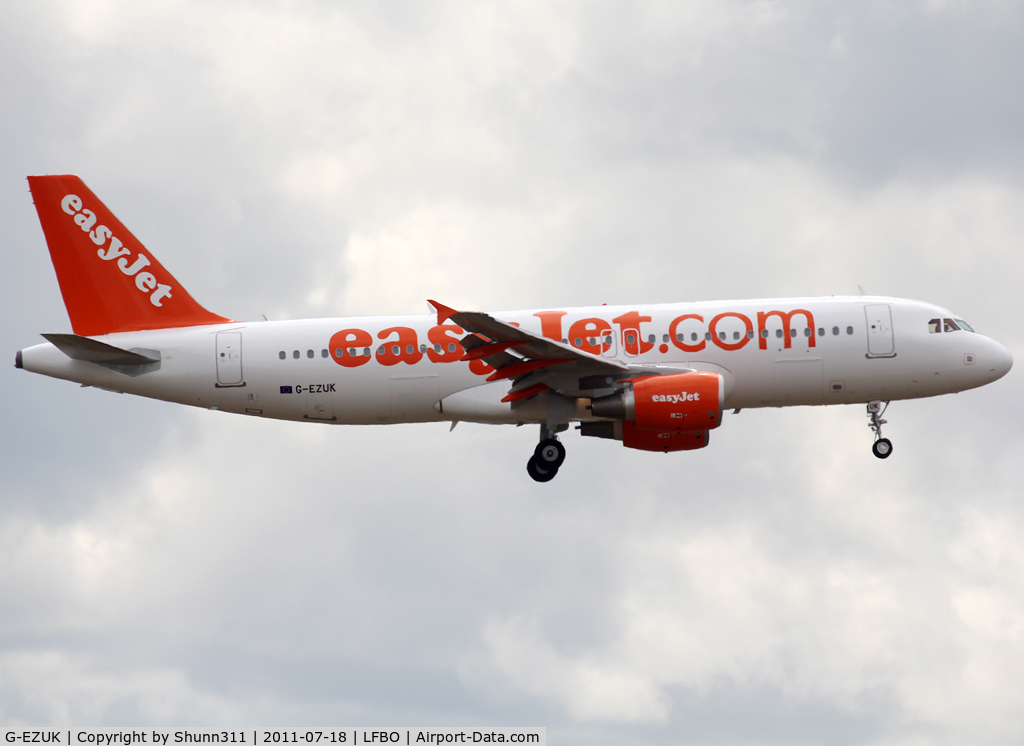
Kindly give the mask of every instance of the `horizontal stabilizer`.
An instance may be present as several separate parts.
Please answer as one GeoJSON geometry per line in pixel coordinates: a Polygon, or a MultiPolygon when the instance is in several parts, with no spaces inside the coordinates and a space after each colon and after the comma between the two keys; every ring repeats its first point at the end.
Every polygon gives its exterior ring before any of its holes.
{"type": "Polygon", "coordinates": [[[160,362],[159,356],[153,357],[116,347],[94,339],[73,334],[42,334],[42,336],[72,359],[106,365],[125,366],[141,366],[160,362]]]}

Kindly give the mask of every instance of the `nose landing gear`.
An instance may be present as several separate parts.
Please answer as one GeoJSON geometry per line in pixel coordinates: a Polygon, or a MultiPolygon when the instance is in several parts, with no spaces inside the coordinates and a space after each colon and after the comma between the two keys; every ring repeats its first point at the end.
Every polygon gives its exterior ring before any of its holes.
{"type": "Polygon", "coordinates": [[[547,482],[554,478],[565,459],[566,453],[564,446],[558,441],[552,432],[542,429],[541,439],[527,465],[527,471],[531,478],[539,482],[547,482]]]}
{"type": "Polygon", "coordinates": [[[888,458],[892,451],[892,444],[889,439],[882,437],[881,426],[887,422],[882,416],[891,402],[886,402],[876,401],[872,401],[867,404],[867,413],[870,419],[869,428],[874,432],[876,440],[872,446],[872,451],[875,456],[880,459],[888,458]]]}
{"type": "Polygon", "coordinates": [[[875,456],[880,459],[885,459],[891,454],[892,450],[891,442],[886,438],[881,438],[875,442],[872,447],[872,451],[875,456]]]}

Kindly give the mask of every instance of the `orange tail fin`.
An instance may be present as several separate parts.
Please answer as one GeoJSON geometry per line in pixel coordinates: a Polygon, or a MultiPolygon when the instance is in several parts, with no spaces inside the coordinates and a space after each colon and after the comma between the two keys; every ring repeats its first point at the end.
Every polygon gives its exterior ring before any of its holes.
{"type": "Polygon", "coordinates": [[[230,320],[210,312],[199,305],[84,184],[78,177],[69,175],[27,177],[74,333],[84,336],[95,336],[119,332],[226,323],[230,320]]]}

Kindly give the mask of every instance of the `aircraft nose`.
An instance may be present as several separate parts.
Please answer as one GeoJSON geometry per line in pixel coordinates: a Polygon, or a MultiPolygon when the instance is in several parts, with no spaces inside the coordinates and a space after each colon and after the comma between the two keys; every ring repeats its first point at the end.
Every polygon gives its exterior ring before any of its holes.
{"type": "Polygon", "coordinates": [[[991,349],[987,356],[989,358],[987,367],[991,375],[991,380],[993,381],[1003,377],[1009,372],[1013,364],[1013,357],[1009,350],[1001,344],[991,339],[991,349]]]}

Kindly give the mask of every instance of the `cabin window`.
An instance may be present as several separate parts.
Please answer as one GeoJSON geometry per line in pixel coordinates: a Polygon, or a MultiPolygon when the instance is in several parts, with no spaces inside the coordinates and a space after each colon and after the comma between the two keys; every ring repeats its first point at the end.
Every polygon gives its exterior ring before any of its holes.
{"type": "Polygon", "coordinates": [[[804,336],[808,338],[811,336],[812,332],[811,328],[805,328],[804,331],[804,336]]]}
{"type": "MultiPolygon", "coordinates": [[[[339,358],[343,358],[344,356],[344,352],[345,352],[343,348],[336,348],[335,353],[335,357],[339,358]]],[[[350,349],[350,355],[351,353],[351,347],[350,349]]]]}
{"type": "Polygon", "coordinates": [[[592,337],[588,339],[588,343],[590,346],[594,346],[598,343],[597,342],[596,338],[592,337]]]}
{"type": "Polygon", "coordinates": [[[848,335],[853,335],[854,331],[853,327],[849,325],[846,329],[847,336],[848,335]]]}
{"type": "Polygon", "coordinates": [[[753,330],[748,330],[746,335],[748,339],[752,339],[754,338],[754,334],[753,330]]]}
{"type": "Polygon", "coordinates": [[[300,353],[298,350],[294,350],[293,353],[293,359],[299,359],[300,355],[300,353]]]}
{"type": "Polygon", "coordinates": [[[312,349],[308,349],[307,352],[307,358],[311,358],[310,359],[314,357],[314,352],[312,349]]]}
{"type": "Polygon", "coordinates": [[[821,337],[825,336],[825,329],[823,328],[818,328],[818,336],[821,337]]]}
{"type": "Polygon", "coordinates": [[[365,347],[363,355],[369,357],[371,353],[371,349],[369,347],[365,347]]]}
{"type": "Polygon", "coordinates": [[[381,345],[377,350],[377,354],[381,355],[385,354],[385,346],[381,345]]]}
{"type": "Polygon", "coordinates": [[[944,332],[950,332],[960,330],[960,328],[953,319],[949,318],[945,318],[943,321],[943,328],[944,332]]]}
{"type": "Polygon", "coordinates": [[[414,346],[412,345],[407,345],[406,352],[406,353],[410,355],[414,353],[414,346]]]}
{"type": "Polygon", "coordinates": [[[969,332],[974,332],[973,328],[962,319],[955,319],[955,321],[960,328],[969,332]]]}
{"type": "Polygon", "coordinates": [[[626,335],[626,340],[627,344],[632,345],[636,344],[636,338],[634,334],[630,333],[626,335]]]}
{"type": "Polygon", "coordinates": [[[612,337],[609,335],[604,338],[604,344],[609,345],[613,344],[612,343],[612,337]]]}
{"type": "Polygon", "coordinates": [[[726,333],[724,332],[719,332],[719,338],[723,341],[727,340],[726,339],[726,333]]]}
{"type": "Polygon", "coordinates": [[[781,329],[777,329],[776,332],[776,337],[778,338],[782,338],[783,336],[783,330],[781,329]]]}
{"type": "Polygon", "coordinates": [[[396,356],[400,354],[400,346],[398,345],[392,345],[392,354],[396,356]]]}
{"type": "Polygon", "coordinates": [[[329,351],[326,349],[322,349],[321,353],[321,357],[326,359],[329,355],[329,351]]]}
{"type": "Polygon", "coordinates": [[[769,334],[768,330],[766,329],[762,329],[761,332],[761,337],[764,338],[768,338],[769,334]]]}
{"type": "Polygon", "coordinates": [[[705,339],[706,341],[710,341],[712,340],[712,336],[710,332],[706,332],[705,335],[705,339]]]}
{"type": "Polygon", "coordinates": [[[734,340],[738,340],[740,337],[741,336],[739,332],[733,332],[733,338],[734,340]]]}
{"type": "Polygon", "coordinates": [[[435,343],[434,345],[434,349],[435,353],[440,353],[442,348],[440,344],[435,343]]]}
{"type": "Polygon", "coordinates": [[[279,359],[284,360],[286,359],[286,355],[285,351],[280,351],[279,354],[279,359]]]}
{"type": "Polygon", "coordinates": [[[695,343],[698,339],[698,335],[696,332],[692,332],[694,333],[691,333],[691,341],[695,343]]]}
{"type": "Polygon", "coordinates": [[[791,328],[790,330],[790,334],[791,338],[795,338],[797,333],[795,328],[791,328]]]}
{"type": "Polygon", "coordinates": [[[648,337],[648,342],[652,344],[655,343],[656,339],[656,335],[652,334],[651,333],[648,337]]]}
{"type": "Polygon", "coordinates": [[[452,353],[456,352],[456,343],[449,343],[448,348],[448,353],[452,353]]]}
{"type": "Polygon", "coordinates": [[[582,347],[582,338],[578,337],[574,339],[574,345],[578,347],[582,347]]]}
{"type": "Polygon", "coordinates": [[[425,353],[427,348],[426,344],[421,344],[420,347],[420,353],[425,353]]]}
{"type": "Polygon", "coordinates": [[[840,330],[838,326],[833,326],[832,328],[832,332],[833,336],[838,336],[840,332],[840,330]]]}

